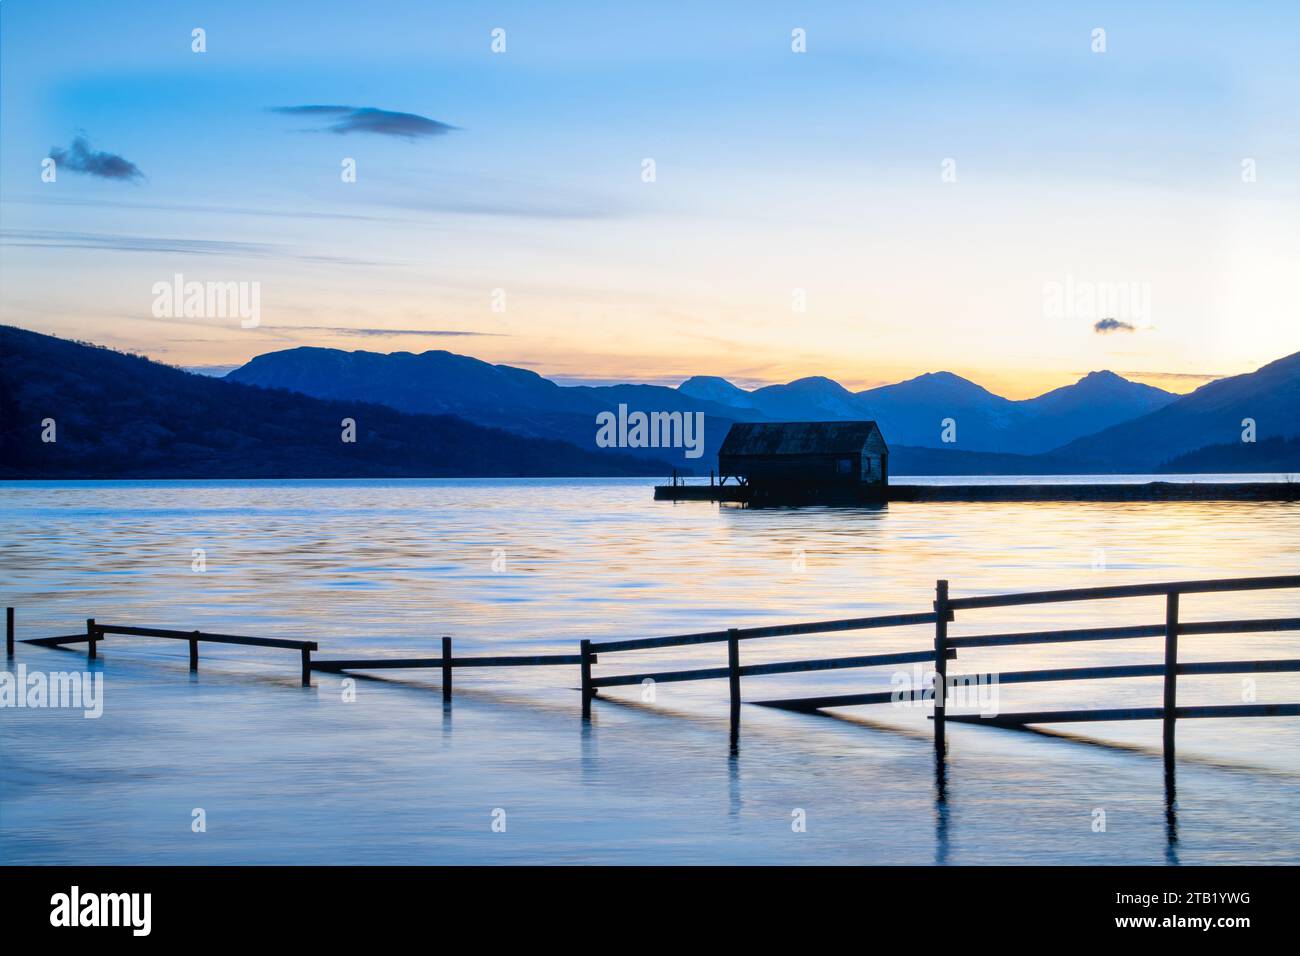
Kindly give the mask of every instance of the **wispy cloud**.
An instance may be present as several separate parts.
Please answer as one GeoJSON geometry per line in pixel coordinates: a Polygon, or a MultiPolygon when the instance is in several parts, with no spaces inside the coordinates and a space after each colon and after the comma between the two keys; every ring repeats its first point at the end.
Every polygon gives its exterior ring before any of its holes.
{"type": "Polygon", "coordinates": [[[355,257],[304,253],[273,244],[219,240],[90,233],[48,230],[0,230],[0,246],[100,250],[133,253],[157,253],[173,255],[222,256],[250,259],[277,259],[315,263],[346,265],[390,265],[394,263],[355,257]]]}
{"type": "Polygon", "coordinates": [[[626,216],[624,207],[600,197],[586,197],[576,193],[564,194],[552,186],[544,187],[546,195],[537,199],[513,200],[502,196],[511,184],[478,185],[478,191],[488,193],[483,199],[475,200],[459,196],[388,198],[373,200],[377,208],[398,210],[401,214],[370,215],[331,209],[309,210],[298,208],[261,208],[233,205],[125,201],[82,196],[3,196],[0,205],[13,204],[48,206],[53,205],[208,214],[215,215],[317,220],[339,220],[382,223],[407,224],[427,222],[427,213],[451,213],[465,216],[571,220],[591,220],[626,216]]]}
{"type": "Polygon", "coordinates": [[[324,326],[267,326],[278,331],[310,331],[366,337],[391,337],[414,336],[442,337],[497,336],[502,333],[450,330],[406,329],[370,328],[324,326]]]}
{"type": "Polygon", "coordinates": [[[119,234],[87,233],[57,230],[5,230],[0,233],[0,245],[69,249],[99,249],[126,252],[160,253],[194,255],[218,255],[262,258],[271,247],[264,244],[216,240],[139,236],[119,234]]]}
{"type": "Polygon", "coordinates": [[[136,164],[119,155],[105,151],[95,151],[84,136],[76,135],[69,149],[51,147],[50,156],[55,162],[58,169],[90,175],[109,180],[134,181],[144,178],[144,174],[136,164]]]}
{"type": "Polygon", "coordinates": [[[371,107],[360,107],[329,105],[298,105],[272,108],[274,113],[328,117],[333,121],[319,131],[326,131],[338,134],[347,134],[356,132],[376,134],[412,140],[446,134],[458,128],[451,125],[416,114],[392,111],[371,107]]]}
{"type": "Polygon", "coordinates": [[[1101,334],[1105,334],[1113,332],[1132,332],[1136,331],[1136,327],[1129,323],[1113,318],[1105,318],[1096,322],[1093,327],[1095,332],[1101,334]]]}
{"type": "Polygon", "coordinates": [[[367,215],[330,209],[312,210],[297,208],[261,208],[236,205],[152,202],[133,200],[117,200],[100,197],[38,195],[32,196],[4,196],[0,201],[0,206],[12,203],[47,207],[51,205],[157,211],[172,213],[194,213],[227,216],[240,216],[319,220],[340,220],[395,223],[412,221],[409,217],[367,215]]]}
{"type": "Polygon", "coordinates": [[[1128,378],[1152,378],[1166,380],[1191,381],[1207,382],[1227,377],[1224,373],[1198,373],[1163,371],[1123,371],[1122,375],[1128,378]]]}

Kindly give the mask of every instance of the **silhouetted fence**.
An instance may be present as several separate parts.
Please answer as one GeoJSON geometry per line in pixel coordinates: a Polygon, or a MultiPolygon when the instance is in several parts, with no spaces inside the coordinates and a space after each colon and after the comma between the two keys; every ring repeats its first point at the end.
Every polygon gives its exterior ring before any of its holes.
{"type": "MultiPolygon", "coordinates": [[[[1178,636],[1300,630],[1300,617],[1184,622],[1179,619],[1181,595],[1300,588],[1300,575],[1099,587],[952,598],[946,580],[937,581],[932,611],[712,631],[673,636],[604,641],[581,640],[577,655],[453,656],[451,638],[442,638],[442,656],[426,658],[357,658],[312,660],[313,642],[98,624],[89,618],[85,634],[29,639],[25,643],[52,647],[88,641],[88,658],[96,658],[96,645],[109,634],[189,640],[191,670],[198,670],[198,643],[205,642],[297,649],[302,653],[302,685],[309,686],[311,670],[335,673],[393,669],[439,669],[444,698],[451,700],[453,668],[579,666],[582,715],[587,720],[601,688],[713,679],[728,681],[732,741],[739,733],[742,677],[932,662],[935,671],[932,685],[934,740],[937,751],[944,752],[947,720],[1015,728],[1050,723],[1161,719],[1166,753],[1172,753],[1177,718],[1300,716],[1300,703],[1177,706],[1178,675],[1300,672],[1300,659],[1178,662],[1178,636]],[[1161,707],[1012,712],[989,715],[947,715],[947,704],[956,680],[987,679],[1003,684],[1162,676],[1161,707]],[[958,613],[993,608],[1139,597],[1165,597],[1164,623],[949,637],[948,628],[958,613]],[[947,665],[960,649],[1125,639],[1164,637],[1163,662],[998,672],[949,678],[947,665]],[[912,626],[933,625],[933,636],[923,650],[763,663],[741,664],[741,641],[912,626]],[[679,670],[660,670],[596,677],[591,672],[601,655],[699,645],[726,644],[726,666],[679,670]]],[[[901,693],[896,690],[757,701],[762,705],[805,713],[830,708],[898,702],[901,693]]],[[[6,609],[6,650],[14,656],[14,608],[6,609]]]]}
{"type": "MultiPolygon", "coordinates": [[[[1300,660],[1226,661],[1178,664],[1178,636],[1300,630],[1300,618],[1276,618],[1195,622],[1179,622],[1179,595],[1273,589],[1300,588],[1300,576],[1271,576],[1031,592],[950,599],[947,581],[937,581],[935,608],[940,612],[934,639],[935,680],[933,721],[936,748],[943,751],[946,720],[1011,727],[1048,723],[1162,719],[1165,750],[1173,752],[1176,718],[1300,716],[1300,704],[1253,704],[1177,707],[1177,675],[1300,671],[1300,660]],[[1142,638],[1164,636],[1164,661],[1158,664],[1103,666],[990,673],[1000,684],[1154,676],[1163,676],[1162,707],[1025,712],[990,715],[946,715],[946,703],[953,684],[946,676],[947,651],[964,648],[1142,638]],[[1164,624],[1009,633],[956,637],[947,636],[947,623],[959,611],[1038,604],[1129,598],[1160,595],[1166,599],[1164,624]]],[[[898,694],[891,692],[755,702],[800,711],[896,701],[898,694]]]]}
{"type": "Polygon", "coordinates": [[[570,665],[582,664],[582,655],[485,656],[475,657],[453,657],[451,637],[442,637],[442,657],[434,658],[400,658],[336,659],[318,660],[312,665],[315,670],[338,673],[353,670],[407,669],[435,668],[440,670],[443,699],[450,700],[452,696],[452,668],[483,667],[508,667],[570,665]]]}
{"type": "MultiPolygon", "coordinates": [[[[206,632],[114,625],[99,624],[93,619],[87,619],[85,634],[28,639],[23,642],[34,645],[55,647],[84,642],[88,643],[87,660],[97,659],[97,646],[108,635],[119,635],[184,640],[189,643],[189,670],[195,673],[198,669],[198,644],[202,642],[300,650],[303,686],[310,686],[311,655],[318,647],[316,642],[210,633],[206,632]]],[[[12,657],[13,635],[13,608],[7,608],[7,650],[12,657]]]]}
{"type": "MultiPolygon", "coordinates": [[[[637,684],[705,680],[726,678],[729,682],[730,722],[733,740],[738,735],[742,677],[835,669],[861,668],[929,661],[933,652],[923,651],[740,665],[739,645],[743,640],[841,632],[932,623],[938,621],[938,614],[923,612],[762,627],[740,628],[667,637],[612,641],[595,643],[585,640],[581,642],[581,656],[594,661],[594,654],[667,648],[712,643],[727,643],[727,666],[687,670],[658,671],[592,678],[589,665],[582,670],[582,701],[584,718],[590,715],[591,702],[601,687],[624,686],[637,684]]],[[[949,650],[944,656],[955,656],[955,650],[949,650]]]]}

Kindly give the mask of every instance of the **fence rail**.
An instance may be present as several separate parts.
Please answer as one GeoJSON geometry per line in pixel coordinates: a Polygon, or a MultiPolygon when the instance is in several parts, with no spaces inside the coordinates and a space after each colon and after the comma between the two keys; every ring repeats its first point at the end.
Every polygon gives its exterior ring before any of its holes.
{"type": "MultiPolygon", "coordinates": [[[[311,653],[319,648],[316,642],[285,639],[242,636],[207,632],[107,624],[100,624],[91,618],[86,621],[85,633],[64,636],[26,639],[24,643],[40,646],[60,646],[84,642],[88,643],[87,658],[92,661],[97,658],[97,645],[108,635],[132,636],[184,640],[189,643],[189,670],[197,673],[199,660],[198,647],[200,642],[299,650],[301,657],[303,687],[310,685],[311,653]]],[[[14,627],[14,608],[6,608],[6,647],[8,656],[13,657],[14,627]]]]}
{"type": "MultiPolygon", "coordinates": [[[[583,715],[586,719],[601,688],[660,683],[727,679],[733,745],[739,732],[742,678],[913,663],[932,663],[934,684],[918,693],[932,702],[935,750],[944,753],[946,721],[1018,728],[1031,724],[1128,720],[1162,720],[1165,754],[1173,753],[1175,723],[1178,718],[1300,716],[1299,703],[1177,706],[1177,677],[1217,674],[1300,672],[1300,659],[1178,662],[1178,637],[1187,636],[1300,630],[1300,617],[1264,618],[1190,622],[1179,620],[1181,595],[1300,588],[1300,575],[1282,575],[951,597],[947,580],[937,581],[931,611],[741,628],[658,637],[603,641],[580,640],[578,654],[453,656],[451,637],[443,637],[439,657],[311,659],[317,642],[96,623],[88,618],[84,634],[25,639],[26,644],[55,647],[88,641],[88,658],[96,658],[96,645],[108,635],[155,637],[189,641],[191,670],[198,670],[198,643],[209,642],[300,650],[303,685],[309,686],[311,670],[335,673],[358,670],[439,669],[444,700],[451,700],[453,669],[488,667],[578,666],[583,715]],[[1007,684],[1143,677],[1162,677],[1161,706],[1078,710],[1050,710],[990,715],[946,714],[949,694],[958,682],[991,678],[1007,684]],[[950,636],[947,629],[959,612],[1026,605],[1164,596],[1164,623],[950,636]],[[1162,662],[1028,670],[948,677],[948,664],[962,649],[1164,637],[1162,662]],[[934,630],[924,649],[880,654],[741,664],[740,642],[754,639],[836,633],[931,624],[934,630]],[[726,666],[592,676],[600,655],[726,643],[726,666]]],[[[803,712],[840,707],[898,702],[900,691],[887,691],[754,701],[761,705],[803,712]]],[[[6,609],[6,651],[11,659],[14,652],[14,608],[6,609]]]]}
{"type": "MultiPolygon", "coordinates": [[[[1276,589],[1300,588],[1300,574],[1072,589],[950,599],[946,580],[937,583],[935,607],[946,612],[1039,604],[1159,596],[1165,597],[1165,622],[1160,624],[1056,630],[948,637],[947,622],[953,614],[944,614],[936,622],[934,645],[935,674],[933,719],[936,750],[943,752],[946,721],[1008,727],[1047,723],[1159,719],[1163,724],[1162,742],[1167,755],[1174,753],[1176,719],[1300,715],[1300,704],[1254,704],[1183,707],[1177,706],[1177,676],[1182,675],[1282,672],[1300,672],[1299,659],[1178,663],[1178,636],[1300,630],[1300,617],[1186,622],[1179,619],[1180,595],[1276,589]],[[1164,637],[1164,660],[1160,663],[1064,668],[963,675],[964,681],[996,677],[998,683],[1026,683],[1158,676],[1162,678],[1162,707],[1030,712],[992,715],[946,715],[946,704],[955,682],[947,677],[946,660],[951,649],[1164,637]]],[[[892,691],[759,701],[754,703],[790,710],[808,712],[837,707],[896,702],[900,694],[892,691]]]]}
{"type": "MultiPolygon", "coordinates": [[[[955,715],[948,718],[953,721],[1017,727],[1034,723],[1098,722],[1147,719],[1165,719],[1170,716],[1164,707],[1047,711],[1005,714],[992,716],[968,715],[955,715]]],[[[1188,706],[1175,708],[1173,718],[1203,718],[1293,716],[1300,715],[1300,704],[1276,703],[1270,704],[1216,705],[1188,706]]]]}
{"type": "MultiPolygon", "coordinates": [[[[948,643],[950,647],[981,647],[1077,641],[1128,639],[1164,635],[1166,624],[1143,625],[1013,633],[949,638],[948,643]]],[[[1195,635],[1300,630],[1300,618],[1279,618],[1208,622],[1178,622],[1178,634],[1195,635]]]]}
{"type": "Polygon", "coordinates": [[[500,656],[445,658],[419,658],[319,659],[313,662],[313,669],[323,671],[394,669],[436,668],[441,669],[444,665],[452,667],[497,667],[571,665],[580,663],[580,655],[541,655],[537,656],[500,656]]]}
{"type": "MultiPolygon", "coordinates": [[[[1165,665],[1161,664],[1111,665],[1014,672],[997,672],[998,684],[1061,681],[1127,677],[1163,676],[1165,665]]],[[[805,712],[828,708],[894,702],[899,700],[899,691],[890,691],[754,702],[763,706],[805,712]]],[[[1278,660],[1185,663],[1178,665],[1178,673],[1192,675],[1241,673],[1300,672],[1300,660],[1278,660]]],[[[947,720],[992,723],[992,719],[961,715],[950,715],[947,720]]],[[[964,675],[979,679],[990,675],[964,675]]]]}
{"type": "MultiPolygon", "coordinates": [[[[933,613],[917,613],[768,626],[733,629],[738,640],[783,636],[792,636],[929,623],[936,619],[933,613]]],[[[728,641],[731,630],[716,631],[664,637],[598,642],[590,644],[593,651],[616,652],[723,642],[728,641]]]]}
{"type": "Polygon", "coordinates": [[[583,656],[558,654],[523,656],[454,656],[451,637],[442,637],[442,655],[437,658],[409,658],[319,659],[312,664],[312,669],[326,672],[339,673],[354,670],[418,669],[440,669],[443,701],[451,701],[453,685],[452,670],[456,668],[583,665],[583,656]]]}
{"type": "MultiPolygon", "coordinates": [[[[580,654],[584,659],[581,678],[582,712],[585,719],[590,717],[592,701],[601,687],[626,686],[651,681],[658,683],[724,679],[729,681],[730,724],[733,746],[738,738],[741,700],[740,677],[800,672],[891,665],[932,660],[930,652],[912,652],[748,665],[740,665],[739,641],[784,636],[798,636],[938,623],[951,615],[937,609],[932,612],[909,613],[753,627],[652,638],[597,642],[581,641],[580,654]],[[657,649],[723,642],[728,646],[727,666],[689,670],[659,671],[592,678],[589,665],[595,662],[595,654],[657,649]]],[[[953,650],[944,652],[945,659],[956,655],[953,650]]]]}
{"type": "Polygon", "coordinates": [[[1182,594],[1275,589],[1300,587],[1300,575],[1200,580],[1043,591],[969,597],[950,601],[948,606],[954,611],[1033,604],[1165,595],[1172,593],[1182,594]]]}

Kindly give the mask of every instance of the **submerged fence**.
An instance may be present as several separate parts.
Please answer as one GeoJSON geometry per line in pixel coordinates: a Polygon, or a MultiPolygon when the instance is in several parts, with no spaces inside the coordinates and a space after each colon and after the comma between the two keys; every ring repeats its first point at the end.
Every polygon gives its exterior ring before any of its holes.
{"type": "MultiPolygon", "coordinates": [[[[189,643],[189,670],[197,673],[199,660],[198,645],[202,642],[290,649],[299,650],[301,655],[302,686],[310,686],[311,655],[318,647],[317,642],[241,636],[194,631],[99,624],[92,618],[87,620],[85,634],[28,639],[23,643],[54,647],[83,642],[88,644],[87,660],[97,659],[97,646],[108,635],[120,635],[185,640],[189,643]]],[[[13,608],[7,608],[7,653],[13,657],[13,608]]]]}
{"type": "MultiPolygon", "coordinates": [[[[1220,705],[1178,708],[1177,703],[1177,675],[1300,671],[1300,659],[1178,663],[1178,636],[1300,630],[1300,617],[1188,622],[1179,621],[1180,595],[1188,594],[1300,588],[1300,575],[1175,582],[1018,593],[951,599],[947,581],[937,581],[935,605],[937,617],[934,635],[934,733],[936,749],[943,750],[946,720],[1011,727],[1050,723],[1154,719],[1162,720],[1164,749],[1174,750],[1176,718],[1300,716],[1300,703],[1220,705]],[[1163,663],[997,672],[998,684],[1104,679],[1143,676],[1163,676],[1162,702],[1160,707],[1000,713],[996,715],[946,715],[946,703],[953,684],[948,678],[946,663],[951,651],[966,648],[1164,637],[1163,663]],[[1165,620],[1158,624],[1021,632],[949,637],[946,628],[957,612],[1026,605],[1145,597],[1164,596],[1165,620]]],[[[896,699],[894,692],[755,702],[771,706],[803,711],[886,702],[896,699]]]]}
{"type": "MultiPolygon", "coordinates": [[[[931,651],[921,651],[746,665],[740,665],[739,645],[741,640],[839,632],[934,623],[941,617],[937,611],[738,629],[666,637],[603,642],[581,641],[581,657],[592,660],[595,654],[686,646],[710,643],[727,643],[727,667],[671,671],[659,671],[592,678],[589,666],[584,666],[582,674],[582,701],[584,718],[590,715],[591,701],[601,687],[623,686],[654,682],[693,681],[726,678],[729,684],[731,734],[734,739],[738,735],[742,677],[836,669],[859,668],[929,661],[934,657],[931,651]]],[[[945,659],[955,656],[955,650],[944,650],[945,659]]]]}
{"type": "MultiPolygon", "coordinates": [[[[1300,588],[1300,575],[1111,586],[953,598],[946,579],[937,582],[931,611],[713,631],[673,636],[606,641],[580,640],[578,653],[525,656],[453,656],[451,639],[443,636],[441,656],[429,658],[362,658],[311,660],[317,642],[239,636],[192,631],[99,624],[88,618],[84,634],[28,639],[24,643],[54,647],[87,641],[89,659],[96,658],[96,647],[108,634],[188,640],[191,671],[197,671],[199,642],[296,649],[301,653],[303,686],[309,686],[311,670],[335,673],[392,669],[439,669],[444,700],[451,700],[453,668],[578,666],[583,717],[588,720],[601,688],[657,683],[727,679],[729,692],[732,743],[739,734],[742,677],[932,662],[933,731],[936,750],[944,752],[947,721],[1021,728],[1031,724],[1161,719],[1166,754],[1173,754],[1177,718],[1299,716],[1300,703],[1177,706],[1177,676],[1300,671],[1300,659],[1248,660],[1178,663],[1179,636],[1300,630],[1300,617],[1184,622],[1179,619],[1181,595],[1300,588]],[[1126,708],[1013,712],[990,715],[946,714],[953,683],[947,668],[960,649],[1144,638],[1163,637],[1163,662],[1001,672],[988,675],[1003,684],[1163,676],[1161,706],[1126,708]],[[1154,624],[952,636],[947,631],[959,612],[1028,605],[1142,597],[1164,597],[1164,621],[1154,624]],[[742,640],[860,631],[932,624],[932,637],[922,650],[742,665],[739,657],[742,640]],[[604,654],[725,643],[727,666],[681,670],[663,670],[595,677],[592,670],[604,654]]],[[[752,703],[800,712],[897,702],[899,691],[889,691],[758,701],[752,703]]],[[[14,608],[6,609],[6,651],[14,655],[14,608]]]]}
{"type": "Polygon", "coordinates": [[[506,667],[571,665],[583,663],[580,655],[491,656],[473,657],[453,657],[451,637],[443,637],[441,658],[407,658],[403,659],[387,658],[319,660],[313,666],[318,670],[338,673],[350,670],[401,669],[438,668],[441,672],[441,683],[443,699],[450,702],[452,695],[452,668],[481,667],[506,667]]]}

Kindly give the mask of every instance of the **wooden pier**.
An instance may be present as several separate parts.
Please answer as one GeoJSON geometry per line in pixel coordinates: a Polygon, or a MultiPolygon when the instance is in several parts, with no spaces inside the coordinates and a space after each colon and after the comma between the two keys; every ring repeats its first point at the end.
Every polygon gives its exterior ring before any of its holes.
{"type": "Polygon", "coordinates": [[[1079,483],[926,485],[914,484],[889,484],[868,489],[859,495],[826,497],[815,492],[803,493],[796,489],[765,490],[742,484],[669,484],[654,486],[654,500],[673,501],[709,501],[739,503],[753,506],[795,504],[857,505],[896,502],[1008,502],[1027,501],[1130,502],[1153,501],[1300,501],[1300,482],[1167,482],[1157,481],[1145,483],[1079,483]]]}
{"type": "MultiPolygon", "coordinates": [[[[758,705],[805,713],[838,708],[885,704],[931,706],[935,748],[940,757],[945,751],[947,721],[1020,729],[1039,724],[1140,720],[1161,720],[1165,756],[1173,758],[1177,719],[1300,716],[1300,702],[1178,706],[1178,676],[1300,672],[1300,658],[1179,663],[1179,638],[1202,635],[1300,631],[1300,617],[1264,618],[1186,622],[1180,619],[1181,598],[1190,595],[1300,588],[1300,575],[1186,581],[953,597],[947,580],[938,580],[929,611],[717,630],[671,636],[600,641],[580,640],[577,654],[453,656],[450,637],[442,637],[440,657],[311,659],[317,642],[98,623],[88,618],[84,634],[26,639],[23,643],[51,648],[86,642],[88,661],[97,659],[97,645],[110,635],[175,639],[189,642],[190,671],[198,671],[198,645],[203,642],[298,650],[302,656],[302,686],[310,686],[311,671],[337,673],[397,669],[433,669],[441,673],[443,699],[450,701],[454,668],[570,666],[578,668],[582,718],[588,721],[601,688],[706,680],[727,680],[732,747],[736,747],[740,726],[743,679],[780,674],[929,663],[933,669],[926,688],[749,701],[758,705]],[[997,685],[1124,678],[1162,677],[1160,706],[958,714],[947,713],[954,689],[983,681],[997,685]],[[964,635],[948,633],[958,616],[985,609],[1057,603],[1143,598],[1163,598],[1164,620],[1152,624],[964,635]],[[1148,663],[963,674],[950,674],[948,665],[964,649],[1162,637],[1162,658],[1148,663]],[[741,663],[741,643],[761,639],[917,626],[929,626],[932,632],[915,650],[789,661],[741,663]],[[662,669],[596,676],[593,667],[620,652],[659,650],[705,644],[726,645],[725,665],[684,670],[662,669]]],[[[15,609],[6,609],[6,653],[12,660],[15,648],[15,609]]]]}

